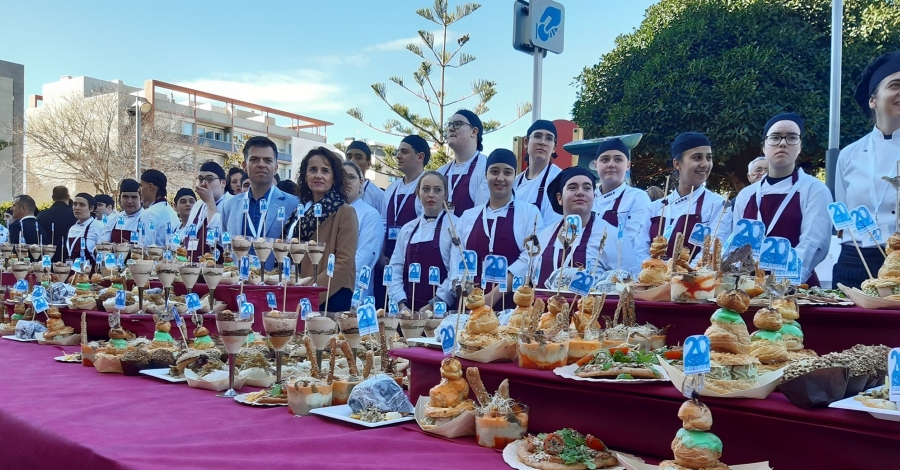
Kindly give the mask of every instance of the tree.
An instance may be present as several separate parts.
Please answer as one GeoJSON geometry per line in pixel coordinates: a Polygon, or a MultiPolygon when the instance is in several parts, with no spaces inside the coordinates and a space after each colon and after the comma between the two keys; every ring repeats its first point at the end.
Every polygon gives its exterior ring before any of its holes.
{"type": "MultiPolygon", "coordinates": [[[[120,180],[134,176],[135,148],[135,118],[128,115],[125,109],[133,104],[134,97],[116,90],[97,89],[87,94],[77,92],[44,105],[28,115],[24,127],[11,130],[26,141],[27,173],[37,181],[75,181],[75,186],[88,187],[93,193],[116,194],[120,180]]],[[[203,147],[197,143],[196,137],[181,134],[182,124],[179,116],[157,112],[143,117],[141,129],[141,157],[142,169],[155,168],[167,174],[169,188],[193,187],[198,154],[203,147]]]]}
{"type": "MultiPolygon", "coordinates": [[[[573,119],[591,137],[639,132],[645,135],[632,157],[641,164],[631,166],[638,183],[662,185],[668,172],[669,145],[676,135],[685,131],[702,131],[712,140],[715,164],[709,185],[733,192],[744,187],[747,164],[761,153],[763,123],[780,111],[798,112],[805,120],[806,128],[800,162],[815,168],[822,167],[828,144],[831,0],[664,0],[648,9],[644,20],[637,30],[617,38],[615,48],[603,56],[598,64],[585,68],[577,78],[578,96],[573,108],[573,119]]],[[[900,7],[894,1],[874,0],[845,0],[841,117],[841,141],[844,146],[872,129],[852,99],[859,75],[868,62],[884,52],[900,49],[900,7]]]]}
{"type": "MultiPolygon", "coordinates": [[[[408,105],[388,100],[386,83],[374,83],[371,87],[380,100],[387,104],[396,117],[386,120],[381,129],[367,122],[361,108],[351,108],[347,113],[369,127],[383,133],[401,138],[411,134],[418,134],[434,146],[428,169],[435,169],[447,162],[449,158],[444,128],[445,118],[449,118],[447,107],[461,107],[463,102],[472,98],[478,99],[471,111],[480,116],[489,111],[488,102],[497,94],[495,81],[480,79],[472,80],[470,90],[458,98],[449,98],[446,86],[447,74],[450,70],[460,68],[475,60],[474,56],[461,51],[463,47],[469,40],[471,35],[465,34],[457,39],[455,48],[448,44],[448,28],[476,11],[481,5],[474,3],[465,3],[457,6],[451,11],[446,0],[436,0],[431,9],[423,8],[416,10],[416,14],[440,27],[440,37],[437,41],[433,32],[418,30],[419,41],[408,44],[405,48],[423,60],[413,75],[413,83],[409,83],[399,76],[391,76],[389,80],[422,102],[426,111],[422,113],[413,111],[408,105]]],[[[517,118],[503,125],[495,119],[483,120],[484,134],[499,129],[516,121],[531,111],[531,103],[517,104],[517,118]]],[[[383,164],[372,165],[376,171],[394,175],[399,175],[393,155],[386,152],[383,164]]]]}

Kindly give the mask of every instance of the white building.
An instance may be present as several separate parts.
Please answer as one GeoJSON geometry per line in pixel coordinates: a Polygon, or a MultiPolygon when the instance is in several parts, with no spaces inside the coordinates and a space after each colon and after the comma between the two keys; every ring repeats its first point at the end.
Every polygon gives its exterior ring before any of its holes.
{"type": "Polygon", "coordinates": [[[22,193],[22,171],[23,145],[18,137],[11,135],[10,130],[14,128],[19,128],[23,125],[24,117],[24,69],[23,65],[0,60],[0,201],[11,201],[14,196],[22,193]]]}

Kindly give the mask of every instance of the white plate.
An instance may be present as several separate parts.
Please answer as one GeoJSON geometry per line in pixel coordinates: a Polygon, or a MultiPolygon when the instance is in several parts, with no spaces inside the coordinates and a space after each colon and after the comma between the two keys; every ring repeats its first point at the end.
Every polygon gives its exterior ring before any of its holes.
{"type": "Polygon", "coordinates": [[[312,409],[310,413],[359,425],[370,428],[380,427],[415,420],[413,413],[408,416],[397,419],[375,423],[371,423],[351,418],[352,411],[349,405],[341,405],[312,409]]]}
{"type": "Polygon", "coordinates": [[[575,374],[575,371],[578,367],[577,363],[565,366],[559,367],[553,370],[555,374],[561,377],[573,380],[594,382],[615,383],[639,383],[650,382],[669,381],[668,373],[662,368],[654,365],[650,366],[661,374],[661,378],[653,379],[633,379],[629,380],[625,379],[605,378],[580,377],[575,374]]]}
{"type": "MultiPolygon", "coordinates": [[[[520,461],[517,454],[520,447],[525,444],[525,439],[519,439],[509,444],[504,448],[502,453],[504,461],[511,467],[518,470],[534,470],[534,468],[525,464],[520,461]]],[[[627,467],[622,465],[622,456],[624,455],[636,461],[643,462],[640,458],[628,454],[624,454],[615,451],[611,451],[620,461],[620,465],[613,467],[604,467],[604,470],[626,470],[627,467]]]]}
{"type": "Polygon", "coordinates": [[[54,357],[54,360],[58,362],[69,363],[80,363],[83,361],[81,360],[68,360],[67,361],[66,356],[57,356],[59,357],[54,357]]]}
{"type": "Polygon", "coordinates": [[[22,339],[18,338],[14,335],[5,335],[7,336],[2,336],[2,338],[19,342],[35,342],[39,341],[35,338],[31,339],[22,339]]]}
{"type": "Polygon", "coordinates": [[[270,407],[287,406],[287,402],[283,403],[266,403],[248,402],[246,396],[247,394],[239,394],[234,397],[234,400],[242,404],[250,406],[266,407],[270,407]]]}
{"type": "MultiPolygon", "coordinates": [[[[853,397],[851,397],[834,402],[829,405],[829,408],[834,408],[866,412],[878,419],[900,422],[900,411],[880,409],[865,406],[864,404],[853,397]]],[[[878,389],[882,387],[874,387],[878,389]]]]}
{"type": "Polygon", "coordinates": [[[417,338],[411,338],[407,339],[407,344],[411,345],[418,345],[426,347],[433,347],[438,349],[442,349],[442,346],[440,342],[439,338],[433,337],[421,337],[417,338]]]}
{"type": "Polygon", "coordinates": [[[139,373],[145,375],[163,380],[168,382],[175,383],[184,383],[188,380],[184,377],[180,378],[175,378],[168,374],[169,370],[168,368],[162,368],[158,369],[147,369],[139,371],[139,373]]]}

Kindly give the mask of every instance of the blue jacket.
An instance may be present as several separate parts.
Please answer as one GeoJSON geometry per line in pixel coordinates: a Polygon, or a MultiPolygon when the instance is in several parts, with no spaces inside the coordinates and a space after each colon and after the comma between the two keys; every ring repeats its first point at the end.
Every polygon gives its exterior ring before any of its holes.
{"type": "MultiPolygon", "coordinates": [[[[264,237],[274,239],[283,238],[282,227],[282,222],[277,220],[277,214],[280,207],[284,207],[285,217],[285,231],[292,215],[298,207],[299,200],[296,196],[283,192],[273,185],[271,189],[272,193],[265,217],[265,233],[264,237]]],[[[252,239],[254,235],[249,227],[250,223],[243,209],[243,205],[249,193],[244,193],[233,197],[224,202],[221,209],[223,224],[223,230],[227,231],[231,237],[242,235],[252,239]],[[247,218],[247,222],[245,226],[245,218],[247,218]]],[[[271,270],[274,266],[274,254],[270,254],[269,259],[265,261],[265,270],[271,270]]]]}

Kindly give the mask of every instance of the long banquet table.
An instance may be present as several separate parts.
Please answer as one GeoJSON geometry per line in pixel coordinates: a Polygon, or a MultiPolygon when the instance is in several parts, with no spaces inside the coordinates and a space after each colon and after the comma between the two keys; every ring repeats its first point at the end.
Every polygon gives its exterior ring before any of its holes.
{"type": "MultiPolygon", "coordinates": [[[[778,391],[763,400],[746,399],[702,398],[712,411],[713,421],[712,431],[722,439],[724,446],[723,461],[729,465],[767,461],[776,469],[886,469],[900,454],[900,423],[876,419],[865,413],[835,409],[805,410],[794,406],[778,391]]],[[[681,424],[677,412],[684,398],[671,383],[590,383],[561,378],[552,372],[522,369],[512,362],[485,364],[461,360],[464,367],[477,366],[488,390],[495,390],[503,379],[510,379],[510,396],[530,407],[529,432],[550,432],[567,426],[597,436],[613,449],[662,460],[672,457],[670,445],[681,424]]],[[[417,347],[392,351],[394,355],[410,360],[410,397],[427,396],[428,390],[440,381],[439,364],[444,357],[440,351],[417,347]]]]}
{"type": "Polygon", "coordinates": [[[182,468],[201,469],[252,468],[445,469],[509,469],[498,452],[477,446],[471,437],[450,441],[420,433],[414,423],[371,429],[316,416],[293,418],[285,407],[267,408],[244,406],[230,399],[216,398],[212,392],[146,377],[129,377],[118,374],[102,374],[81,365],[54,362],[52,358],[62,353],[55,347],[0,339],[0,379],[4,396],[0,403],[0,468],[56,469],[81,470],[182,468]]]}

